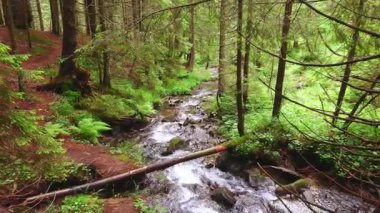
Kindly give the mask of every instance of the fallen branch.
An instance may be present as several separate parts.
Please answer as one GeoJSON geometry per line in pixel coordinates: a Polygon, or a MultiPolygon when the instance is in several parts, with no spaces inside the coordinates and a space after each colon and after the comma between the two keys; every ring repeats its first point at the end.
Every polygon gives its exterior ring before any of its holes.
{"type": "Polygon", "coordinates": [[[41,202],[45,200],[50,200],[62,197],[79,193],[85,192],[89,190],[102,188],[109,184],[124,180],[130,179],[156,171],[165,169],[180,163],[195,159],[206,156],[225,151],[234,147],[238,144],[246,140],[250,135],[248,135],[229,141],[217,146],[199,151],[183,156],[165,160],[154,163],[153,164],[124,173],[106,178],[89,183],[55,191],[30,197],[26,199],[23,203],[25,205],[31,204],[37,202],[41,202]]]}

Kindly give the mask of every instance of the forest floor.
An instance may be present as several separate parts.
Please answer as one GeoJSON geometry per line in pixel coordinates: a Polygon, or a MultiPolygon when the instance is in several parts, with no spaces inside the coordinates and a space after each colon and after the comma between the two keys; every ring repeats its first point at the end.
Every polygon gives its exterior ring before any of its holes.
{"type": "MultiPolygon", "coordinates": [[[[102,146],[76,143],[72,137],[63,137],[63,146],[66,150],[66,154],[68,158],[75,162],[89,167],[94,169],[99,177],[102,178],[111,176],[129,171],[138,167],[135,163],[123,161],[119,159],[102,146]]],[[[33,48],[29,49],[25,34],[27,33],[21,31],[17,31],[17,45],[18,47],[17,54],[27,54],[31,56],[22,65],[26,72],[32,72],[39,69],[49,67],[55,67],[60,56],[62,46],[61,38],[49,32],[32,31],[31,34],[33,48]]],[[[25,81],[25,88],[27,93],[31,98],[22,99],[15,102],[13,108],[25,110],[34,110],[38,116],[44,117],[38,124],[44,125],[52,114],[50,106],[60,98],[55,92],[37,90],[38,84],[29,81],[25,81]]],[[[113,199],[105,200],[104,210],[108,213],[127,212],[137,212],[131,199],[126,198],[124,199],[113,199]]],[[[6,28],[0,27],[0,42],[10,45],[10,41],[8,32],[6,28]]],[[[15,91],[17,88],[17,76],[11,75],[8,80],[15,91]]],[[[83,42],[86,39],[78,39],[83,42]]],[[[51,79],[44,79],[47,82],[51,79]]]]}

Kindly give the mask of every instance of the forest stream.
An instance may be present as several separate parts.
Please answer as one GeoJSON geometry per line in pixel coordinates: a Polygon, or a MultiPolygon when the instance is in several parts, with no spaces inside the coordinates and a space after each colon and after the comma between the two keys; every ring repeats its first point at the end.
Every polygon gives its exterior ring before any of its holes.
{"type": "MultiPolygon", "coordinates": [[[[223,172],[214,166],[215,156],[211,156],[190,161],[176,165],[160,172],[148,175],[149,189],[157,189],[158,193],[148,198],[152,203],[166,208],[171,212],[201,213],[224,212],[289,212],[326,212],[316,207],[308,206],[302,201],[295,198],[287,197],[278,198],[274,192],[276,185],[268,176],[258,183],[258,187],[253,188],[251,184],[240,177],[235,176],[227,172],[223,172]],[[214,201],[210,195],[215,188],[222,187],[233,193],[236,202],[232,207],[228,207],[214,201]]],[[[194,90],[191,96],[174,96],[167,99],[165,106],[148,127],[135,138],[142,144],[146,158],[151,162],[157,161],[183,155],[212,146],[225,140],[215,134],[217,125],[204,111],[201,107],[201,103],[207,100],[210,96],[215,97],[216,89],[216,81],[209,81],[202,84],[194,90]],[[180,148],[168,153],[163,156],[173,138],[179,138],[184,141],[180,148]]],[[[371,207],[363,202],[358,198],[341,192],[333,188],[312,187],[302,194],[304,199],[336,212],[370,212],[371,207]]],[[[213,68],[209,70],[214,76],[217,70],[213,68]]]]}

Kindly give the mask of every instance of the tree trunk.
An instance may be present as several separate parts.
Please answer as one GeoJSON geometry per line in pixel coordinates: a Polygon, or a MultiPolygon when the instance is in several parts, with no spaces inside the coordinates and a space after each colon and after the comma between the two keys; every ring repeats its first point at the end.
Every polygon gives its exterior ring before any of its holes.
{"type": "Polygon", "coordinates": [[[20,29],[26,29],[28,25],[30,27],[33,20],[32,17],[31,7],[29,2],[25,2],[24,0],[10,0],[9,2],[11,6],[12,14],[14,25],[15,28],[20,29]],[[28,17],[28,19],[26,22],[24,18],[25,16],[25,12],[23,9],[25,5],[28,17]]]}
{"type": "Polygon", "coordinates": [[[91,35],[94,39],[96,31],[96,9],[95,0],[84,0],[85,6],[86,25],[86,28],[87,34],[91,35]]]}
{"type": "Polygon", "coordinates": [[[137,41],[139,40],[139,31],[140,33],[139,27],[139,23],[138,23],[140,18],[140,14],[139,9],[140,11],[139,4],[139,0],[133,0],[131,1],[132,5],[132,12],[133,22],[134,36],[134,40],[137,41]]]}
{"type": "Polygon", "coordinates": [[[60,35],[61,33],[60,26],[59,9],[58,0],[49,0],[50,2],[51,20],[52,32],[57,35],[60,35]]]}
{"type": "Polygon", "coordinates": [[[77,47],[77,42],[76,38],[77,34],[75,10],[76,6],[76,0],[64,0],[62,6],[63,33],[62,42],[62,49],[61,58],[62,62],[60,63],[59,72],[57,76],[52,83],[44,86],[43,88],[48,89],[54,90],[58,92],[63,92],[63,89],[67,89],[68,83],[72,83],[73,89],[80,91],[83,96],[90,95],[91,93],[91,88],[89,84],[90,77],[90,73],[77,67],[77,66],[74,60],[75,56],[75,51],[77,47]]]}
{"type": "MultiPolygon", "coordinates": [[[[111,88],[110,69],[110,56],[108,52],[107,47],[105,47],[102,53],[103,67],[103,72],[101,80],[101,86],[103,89],[107,89],[111,88]]],[[[101,32],[105,32],[107,30],[107,26],[106,22],[107,14],[108,5],[107,3],[106,5],[104,0],[98,0],[99,11],[100,29],[101,32]]]]}
{"type": "Polygon", "coordinates": [[[32,46],[32,42],[31,39],[30,28],[28,20],[29,20],[29,16],[27,2],[29,0],[23,0],[24,2],[23,7],[22,5],[22,9],[24,12],[23,17],[24,15],[24,23],[26,27],[25,29],[26,29],[28,44],[28,46],[31,50],[32,46]]]}
{"type": "Polygon", "coordinates": [[[238,0],[238,6],[237,27],[237,60],[236,64],[237,68],[236,77],[236,100],[237,110],[238,122],[237,126],[238,130],[240,136],[244,135],[244,112],[243,103],[242,72],[242,31],[243,9],[243,0],[238,0]]]}
{"type": "Polygon", "coordinates": [[[243,84],[243,99],[244,111],[247,111],[248,95],[248,87],[249,89],[248,80],[249,72],[250,52],[250,42],[252,38],[253,34],[253,24],[252,20],[253,14],[253,0],[248,0],[248,17],[246,25],[247,37],[246,36],[245,49],[244,63],[243,76],[244,77],[243,84]]]}
{"type": "Polygon", "coordinates": [[[14,54],[17,52],[17,45],[15,35],[15,30],[12,12],[10,5],[10,0],[2,0],[2,4],[4,11],[5,19],[9,34],[11,45],[11,53],[14,54]]]}
{"type": "Polygon", "coordinates": [[[171,56],[174,57],[178,55],[176,54],[179,48],[180,42],[179,38],[180,36],[180,27],[181,23],[180,18],[181,10],[179,9],[174,9],[176,10],[172,10],[173,27],[173,31],[170,48],[171,48],[171,56]]]}
{"type": "Polygon", "coordinates": [[[220,11],[220,21],[219,25],[220,25],[219,46],[219,57],[218,78],[218,90],[217,94],[218,96],[223,95],[225,88],[226,79],[225,72],[226,55],[225,54],[226,40],[227,22],[228,0],[221,0],[220,11]]]}
{"type": "Polygon", "coordinates": [[[82,193],[94,189],[98,189],[110,184],[121,181],[126,180],[132,179],[152,172],[165,169],[180,163],[210,155],[217,153],[226,151],[245,141],[250,135],[249,135],[235,139],[214,147],[199,151],[180,157],[175,157],[175,158],[157,162],[150,165],[117,175],[99,180],[94,182],[77,186],[70,188],[55,191],[31,197],[25,200],[24,204],[31,204],[36,202],[40,202],[46,200],[55,199],[61,197],[78,193],[82,193]]]}
{"type": "Polygon", "coordinates": [[[5,24],[4,15],[3,10],[2,3],[0,0],[0,26],[6,25],[5,24]]]}
{"type": "Polygon", "coordinates": [[[41,31],[44,31],[44,24],[43,20],[42,11],[41,7],[40,0],[36,0],[37,10],[39,18],[40,28],[41,31]]]}
{"type": "MultiPolygon", "coordinates": [[[[189,42],[190,42],[192,46],[191,45],[190,53],[188,53],[188,61],[186,67],[188,71],[192,71],[194,67],[195,61],[195,8],[196,7],[192,6],[190,8],[190,18],[189,25],[190,35],[189,42]]],[[[190,0],[190,4],[191,3],[194,1],[190,0]]]]}
{"type": "Polygon", "coordinates": [[[287,55],[287,39],[289,32],[290,28],[291,16],[292,12],[293,0],[286,0],[285,9],[285,13],[283,18],[282,31],[281,42],[280,53],[280,57],[278,65],[277,77],[276,81],[275,92],[274,102],[273,105],[272,118],[278,119],[281,111],[282,100],[283,86],[285,74],[286,60],[285,62],[287,55]]]}
{"type": "MultiPolygon", "coordinates": [[[[334,110],[333,124],[335,124],[337,120],[336,118],[339,116],[344,98],[348,84],[351,72],[351,64],[346,64],[345,69],[343,77],[341,81],[341,85],[336,105],[335,112],[334,110]]],[[[355,57],[356,49],[359,38],[359,30],[354,28],[352,36],[352,40],[348,54],[347,59],[347,61],[352,61],[355,57]]],[[[358,12],[358,14],[355,21],[355,26],[360,28],[361,16],[360,14],[362,14],[364,9],[364,1],[366,0],[360,0],[358,12]]]]}
{"type": "MultiPolygon", "coordinates": [[[[365,100],[370,93],[370,92],[365,91],[360,97],[354,106],[349,114],[348,119],[349,120],[346,120],[342,128],[342,129],[347,130],[349,126],[350,126],[354,119],[354,117],[360,106],[365,100]]],[[[369,89],[373,90],[378,82],[379,84],[380,78],[380,74],[378,74],[375,80],[371,85],[369,89]]],[[[357,113],[360,113],[360,109],[359,112],[357,113]]]]}

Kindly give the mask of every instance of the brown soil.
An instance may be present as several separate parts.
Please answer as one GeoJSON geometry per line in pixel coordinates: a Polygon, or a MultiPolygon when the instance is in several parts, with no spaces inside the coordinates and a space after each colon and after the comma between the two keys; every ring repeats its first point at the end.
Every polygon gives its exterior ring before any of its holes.
{"type": "Polygon", "coordinates": [[[104,205],[104,213],[139,213],[139,211],[135,208],[133,200],[129,198],[111,198],[113,199],[109,199],[105,200],[104,205]]]}
{"type": "Polygon", "coordinates": [[[125,162],[117,159],[108,152],[104,147],[77,143],[69,141],[66,141],[64,145],[67,151],[67,155],[76,162],[86,165],[90,166],[91,168],[95,168],[96,172],[103,178],[113,176],[119,174],[138,168],[136,165],[131,162],[125,162]]]}
{"type": "MultiPolygon", "coordinates": [[[[107,151],[107,149],[101,146],[80,144],[74,142],[73,138],[67,136],[64,140],[64,146],[67,150],[67,156],[75,162],[90,166],[96,170],[100,177],[107,177],[122,173],[136,168],[138,167],[131,162],[125,162],[118,159],[107,151]]],[[[31,33],[35,39],[37,37],[36,46],[38,41],[43,42],[40,46],[45,48],[37,54],[31,55],[28,61],[23,63],[23,68],[30,71],[34,69],[50,66],[54,67],[61,53],[61,38],[51,33],[31,30],[31,33]]],[[[16,109],[31,110],[35,110],[38,115],[44,118],[39,122],[42,126],[48,121],[52,114],[49,106],[56,101],[60,96],[52,92],[36,90],[36,83],[29,82],[25,82],[26,91],[32,98],[17,101],[11,106],[16,109]]],[[[106,205],[111,206],[109,211],[105,212],[139,212],[134,209],[133,201],[126,199],[111,199],[106,202],[106,205]],[[124,211],[127,209],[131,209],[131,211],[124,211]],[[119,205],[122,207],[115,207],[119,205]]],[[[17,34],[20,39],[17,40],[19,54],[26,54],[30,52],[22,31],[18,31],[17,34]]],[[[2,42],[9,45],[10,41],[7,29],[3,27],[0,27],[0,42],[2,42]]],[[[16,90],[17,86],[17,77],[14,75],[9,75],[8,81],[12,84],[12,89],[16,90]]],[[[80,39],[79,43],[84,43],[88,37],[82,36],[80,39]]],[[[0,64],[0,69],[4,68],[4,66],[0,64]]],[[[3,211],[0,205],[0,213],[3,211]]],[[[50,79],[46,79],[47,83],[50,79]]]]}

